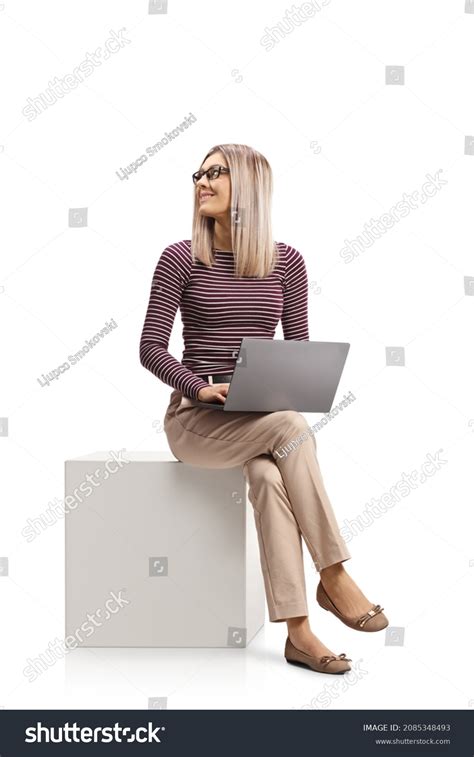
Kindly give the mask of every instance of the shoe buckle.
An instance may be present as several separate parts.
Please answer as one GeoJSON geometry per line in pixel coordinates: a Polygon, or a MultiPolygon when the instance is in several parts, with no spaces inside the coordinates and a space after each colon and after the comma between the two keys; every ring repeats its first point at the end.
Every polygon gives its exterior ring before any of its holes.
{"type": "Polygon", "coordinates": [[[359,619],[359,626],[362,628],[369,619],[377,614],[382,611],[383,608],[380,605],[376,605],[375,608],[368,610],[366,614],[359,619]]]}

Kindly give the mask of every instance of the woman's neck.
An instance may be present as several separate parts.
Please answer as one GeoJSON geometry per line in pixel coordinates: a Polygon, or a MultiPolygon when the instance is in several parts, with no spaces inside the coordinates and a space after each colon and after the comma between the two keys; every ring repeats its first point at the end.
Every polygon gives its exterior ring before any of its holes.
{"type": "Polygon", "coordinates": [[[232,251],[232,237],[230,228],[230,224],[224,226],[216,219],[214,227],[212,247],[215,249],[223,251],[232,251]]]}

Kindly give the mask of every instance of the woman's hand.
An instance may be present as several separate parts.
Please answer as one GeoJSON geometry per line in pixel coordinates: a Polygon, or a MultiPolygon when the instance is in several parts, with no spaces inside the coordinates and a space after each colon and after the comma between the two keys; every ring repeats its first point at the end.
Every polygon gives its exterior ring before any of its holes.
{"type": "Polygon", "coordinates": [[[217,383],[215,384],[209,385],[200,389],[196,398],[200,401],[207,402],[222,403],[224,405],[230,383],[217,383]]]}

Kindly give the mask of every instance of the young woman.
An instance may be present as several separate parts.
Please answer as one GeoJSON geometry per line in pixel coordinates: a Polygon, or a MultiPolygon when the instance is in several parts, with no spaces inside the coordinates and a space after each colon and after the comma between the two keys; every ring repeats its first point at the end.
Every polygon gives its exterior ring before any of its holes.
{"type": "Polygon", "coordinates": [[[307,304],[308,300],[307,274],[303,256],[290,245],[273,242],[271,220],[272,171],[265,157],[247,145],[223,144],[211,148],[194,177],[194,210],[192,238],[166,246],[156,265],[140,345],[140,363],[173,389],[163,423],[171,451],[182,462],[209,468],[242,467],[249,486],[249,498],[253,507],[270,622],[287,621],[286,659],[320,672],[341,673],[351,668],[344,652],[337,655],[312,633],[308,619],[301,536],[321,577],[316,592],[317,602],[354,630],[377,631],[389,625],[381,606],[371,604],[341,564],[351,557],[341,535],[322,479],[313,434],[284,457],[276,451],[309,427],[303,416],[295,411],[225,413],[195,405],[195,400],[224,404],[242,337],[273,338],[280,318],[285,339],[309,340],[307,304]],[[168,352],[169,340],[178,306],[182,315],[184,347],[182,363],[168,352]]]}

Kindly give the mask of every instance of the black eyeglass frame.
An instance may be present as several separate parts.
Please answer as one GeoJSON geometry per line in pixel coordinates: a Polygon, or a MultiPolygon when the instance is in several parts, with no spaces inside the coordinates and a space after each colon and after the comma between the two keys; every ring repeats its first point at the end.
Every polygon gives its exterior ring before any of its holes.
{"type": "Polygon", "coordinates": [[[197,185],[197,182],[201,179],[203,175],[206,175],[209,181],[217,179],[222,173],[230,173],[230,169],[224,166],[217,164],[210,167],[206,171],[202,170],[195,172],[192,176],[193,181],[194,185],[197,185]],[[217,170],[217,175],[210,176],[209,174],[214,174],[217,170]]]}

